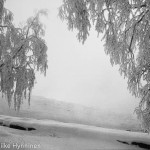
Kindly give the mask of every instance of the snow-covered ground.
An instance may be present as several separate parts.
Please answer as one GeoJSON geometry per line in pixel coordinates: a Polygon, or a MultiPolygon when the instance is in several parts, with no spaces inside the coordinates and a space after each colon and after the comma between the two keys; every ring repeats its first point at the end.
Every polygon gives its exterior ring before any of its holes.
{"type": "Polygon", "coordinates": [[[21,149],[25,150],[29,149],[46,150],[108,150],[106,149],[113,150],[135,150],[142,149],[141,146],[144,149],[150,149],[150,135],[143,133],[124,131],[122,130],[108,129],[97,127],[72,123],[64,123],[56,121],[48,120],[42,120],[18,117],[13,117],[2,115],[0,117],[0,149],[10,149],[14,150],[21,149]],[[11,129],[13,128],[20,128],[19,127],[25,130],[11,129]],[[28,131],[29,128],[32,131],[28,131]]]}
{"type": "Polygon", "coordinates": [[[13,109],[9,109],[5,99],[0,99],[0,149],[21,150],[31,149],[44,150],[108,150],[131,150],[146,149],[150,149],[150,135],[145,133],[124,131],[126,130],[135,131],[140,131],[139,125],[136,119],[130,114],[113,113],[108,111],[106,112],[100,110],[82,106],[70,103],[66,103],[59,101],[46,99],[41,97],[33,97],[31,103],[30,107],[24,104],[19,112],[14,111],[13,109]],[[108,129],[113,128],[115,129],[108,129]]]}
{"type": "Polygon", "coordinates": [[[135,131],[139,131],[141,130],[139,122],[137,120],[136,115],[131,112],[126,112],[126,115],[121,112],[116,112],[109,109],[107,110],[103,110],[99,108],[96,108],[88,107],[76,104],[64,102],[52,99],[47,99],[42,97],[36,96],[32,96],[31,100],[31,104],[29,108],[28,104],[25,101],[21,108],[19,112],[16,111],[12,109],[9,109],[6,99],[1,99],[1,95],[0,98],[0,115],[4,115],[18,117],[22,117],[38,119],[44,119],[60,121],[60,122],[73,123],[91,125],[100,127],[117,129],[135,131]]]}

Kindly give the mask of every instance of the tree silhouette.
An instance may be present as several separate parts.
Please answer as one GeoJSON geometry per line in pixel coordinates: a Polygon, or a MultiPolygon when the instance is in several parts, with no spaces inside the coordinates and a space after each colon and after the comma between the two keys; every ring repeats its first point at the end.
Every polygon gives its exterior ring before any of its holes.
{"type": "Polygon", "coordinates": [[[104,44],[106,54],[110,56],[110,61],[112,65],[119,65],[119,72],[129,81],[127,82],[129,91],[135,96],[141,98],[139,105],[135,110],[138,116],[142,123],[142,127],[150,133],[150,1],[148,0],[63,0],[63,3],[59,9],[59,15],[61,19],[66,21],[68,26],[68,30],[78,29],[77,37],[80,41],[84,43],[88,37],[91,26],[93,25],[98,34],[101,33],[104,35],[102,40],[105,40],[105,46],[104,44]]]}
{"type": "Polygon", "coordinates": [[[9,10],[4,7],[4,0],[0,0],[0,89],[2,93],[2,95],[6,96],[10,107],[12,101],[13,99],[14,107],[15,109],[19,110],[24,98],[28,98],[29,103],[30,101],[31,91],[34,85],[35,77],[35,71],[39,71],[45,74],[46,76],[47,62],[47,46],[44,39],[43,40],[44,32],[44,27],[42,23],[40,21],[40,16],[43,15],[47,15],[47,12],[43,10],[39,11],[34,15],[36,16],[31,17],[28,19],[23,27],[15,27],[13,23],[13,14],[9,10]]]}

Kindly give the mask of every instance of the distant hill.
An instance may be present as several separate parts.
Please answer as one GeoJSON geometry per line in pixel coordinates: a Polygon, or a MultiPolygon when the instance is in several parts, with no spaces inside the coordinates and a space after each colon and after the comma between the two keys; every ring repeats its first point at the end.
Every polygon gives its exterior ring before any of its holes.
{"type": "Polygon", "coordinates": [[[136,131],[140,131],[139,123],[133,114],[121,114],[109,112],[105,112],[99,109],[90,107],[86,107],[81,105],[59,101],[53,99],[49,99],[37,96],[33,96],[31,100],[31,104],[30,107],[29,107],[26,101],[22,106],[21,110],[18,112],[12,109],[12,107],[10,110],[5,99],[0,99],[0,115],[6,115],[23,117],[41,119],[46,119],[55,120],[63,122],[67,122],[83,124],[91,125],[108,128],[113,128],[127,130],[136,131]]]}

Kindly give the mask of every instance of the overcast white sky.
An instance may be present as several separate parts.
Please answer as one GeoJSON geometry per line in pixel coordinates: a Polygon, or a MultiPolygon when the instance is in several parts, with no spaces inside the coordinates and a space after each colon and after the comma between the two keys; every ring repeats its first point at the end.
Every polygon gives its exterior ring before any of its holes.
{"type": "Polygon", "coordinates": [[[75,32],[71,32],[67,30],[67,25],[61,21],[58,17],[58,7],[62,4],[62,0],[6,0],[6,7],[12,11],[14,15],[14,20],[17,25],[20,22],[24,21],[30,16],[34,14],[34,10],[39,9],[45,8],[49,10],[49,17],[43,20],[46,26],[46,33],[45,37],[48,47],[48,64],[49,66],[46,77],[41,76],[37,75],[37,84],[36,84],[32,94],[69,102],[79,103],[79,104],[98,107],[102,109],[111,110],[116,110],[124,112],[133,112],[138,100],[131,96],[127,90],[127,85],[126,81],[120,75],[117,67],[112,67],[109,60],[109,56],[106,56],[101,39],[97,38],[97,34],[94,30],[90,32],[90,36],[84,45],[78,42],[75,32]]]}

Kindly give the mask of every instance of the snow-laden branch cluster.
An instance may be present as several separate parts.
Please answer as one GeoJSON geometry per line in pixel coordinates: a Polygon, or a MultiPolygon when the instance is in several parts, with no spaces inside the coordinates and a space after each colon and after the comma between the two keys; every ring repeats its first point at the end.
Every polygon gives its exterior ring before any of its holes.
{"type": "Polygon", "coordinates": [[[110,57],[110,61],[112,65],[120,65],[119,71],[124,77],[128,79],[128,88],[131,93],[137,97],[141,97],[141,101],[138,108],[136,108],[136,112],[143,125],[143,128],[149,132],[150,132],[150,1],[148,0],[86,0],[64,0],[62,5],[59,10],[59,15],[61,19],[67,21],[68,28],[72,30],[75,29],[78,31],[77,38],[78,36],[79,41],[85,42],[89,34],[90,29],[93,23],[93,25],[98,34],[100,33],[104,34],[105,46],[105,51],[110,57]]]}
{"type": "Polygon", "coordinates": [[[35,77],[35,70],[40,71],[46,75],[47,63],[47,46],[44,39],[43,40],[44,32],[45,30],[43,25],[40,21],[40,16],[43,15],[47,15],[47,13],[44,9],[36,13],[35,16],[29,18],[26,23],[22,28],[16,28],[12,22],[13,20],[13,15],[10,11],[5,8],[4,7],[4,1],[0,0],[0,55],[0,89],[3,95],[7,97],[8,102],[9,106],[10,106],[12,102],[14,103],[14,107],[15,109],[19,109],[24,98],[28,98],[28,99],[30,103],[30,99],[31,91],[34,85],[35,77]]]}

